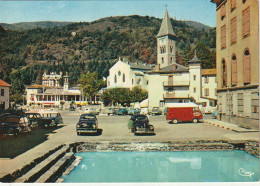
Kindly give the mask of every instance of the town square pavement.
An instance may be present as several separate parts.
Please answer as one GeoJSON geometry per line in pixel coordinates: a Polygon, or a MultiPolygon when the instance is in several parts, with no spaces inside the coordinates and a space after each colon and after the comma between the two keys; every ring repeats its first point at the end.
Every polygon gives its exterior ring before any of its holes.
{"type": "MultiPolygon", "coordinates": [[[[21,168],[29,163],[33,160],[43,155],[50,150],[62,144],[68,144],[76,142],[89,142],[93,143],[98,142],[107,143],[111,142],[116,143],[143,143],[149,142],[153,143],[174,142],[179,142],[203,140],[208,141],[208,140],[217,141],[221,140],[225,141],[242,140],[240,141],[251,140],[255,140],[259,141],[259,132],[246,132],[240,133],[215,126],[209,123],[205,123],[201,122],[196,124],[190,123],[169,124],[166,120],[165,116],[149,116],[150,123],[154,126],[156,135],[146,136],[136,136],[132,133],[128,133],[127,123],[130,117],[131,116],[113,116],[101,115],[97,116],[99,128],[103,130],[101,135],[83,136],[78,136],[76,133],[76,124],[79,119],[79,112],[75,111],[62,111],[62,115],[64,123],[62,127],[48,134],[48,139],[31,149],[19,155],[12,159],[0,158],[0,166],[1,164],[0,177],[1,177],[16,170],[21,168]]],[[[208,115],[203,118],[212,118],[208,115]]]]}

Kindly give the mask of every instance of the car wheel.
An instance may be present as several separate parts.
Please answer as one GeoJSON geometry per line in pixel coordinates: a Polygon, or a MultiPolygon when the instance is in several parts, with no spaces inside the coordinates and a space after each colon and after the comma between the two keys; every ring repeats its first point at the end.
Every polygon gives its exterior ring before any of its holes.
{"type": "Polygon", "coordinates": [[[197,117],[196,119],[195,117],[193,120],[193,123],[197,123],[198,121],[197,117]]]}
{"type": "Polygon", "coordinates": [[[175,124],[179,123],[178,122],[178,120],[177,119],[173,119],[172,123],[173,122],[175,124]]]}

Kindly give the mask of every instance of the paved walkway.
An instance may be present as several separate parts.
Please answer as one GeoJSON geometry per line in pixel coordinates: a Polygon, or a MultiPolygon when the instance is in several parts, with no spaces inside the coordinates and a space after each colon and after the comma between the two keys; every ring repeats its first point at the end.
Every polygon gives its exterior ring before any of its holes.
{"type": "Polygon", "coordinates": [[[232,130],[236,132],[259,132],[259,130],[252,129],[248,129],[240,127],[238,125],[226,122],[220,121],[216,119],[204,119],[204,122],[209,123],[218,127],[220,127],[226,129],[232,130]]]}

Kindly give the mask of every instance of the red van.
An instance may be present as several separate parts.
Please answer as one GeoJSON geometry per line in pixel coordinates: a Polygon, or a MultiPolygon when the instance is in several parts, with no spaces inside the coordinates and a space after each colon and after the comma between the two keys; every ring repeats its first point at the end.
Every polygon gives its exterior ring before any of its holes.
{"type": "Polygon", "coordinates": [[[192,122],[196,123],[201,119],[203,119],[203,115],[201,111],[200,112],[199,107],[197,104],[193,103],[169,103],[165,106],[167,107],[166,115],[166,119],[167,121],[171,121],[175,124],[179,122],[190,121],[194,121],[192,122]]]}

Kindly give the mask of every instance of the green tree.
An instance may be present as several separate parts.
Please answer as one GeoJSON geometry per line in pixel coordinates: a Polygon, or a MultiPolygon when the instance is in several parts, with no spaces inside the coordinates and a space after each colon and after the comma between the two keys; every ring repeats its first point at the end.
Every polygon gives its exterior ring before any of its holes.
{"type": "Polygon", "coordinates": [[[82,74],[79,80],[80,86],[80,88],[83,93],[83,95],[88,97],[90,101],[91,104],[92,102],[92,98],[104,85],[105,84],[102,79],[98,79],[98,76],[96,72],[91,73],[89,72],[86,74],[82,74]]]}

